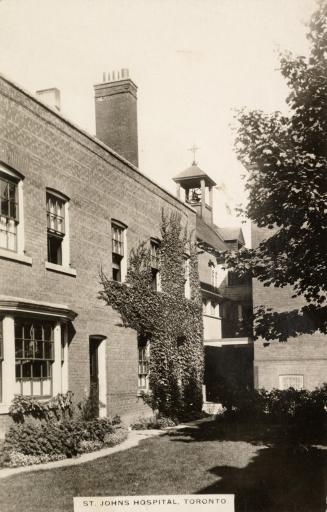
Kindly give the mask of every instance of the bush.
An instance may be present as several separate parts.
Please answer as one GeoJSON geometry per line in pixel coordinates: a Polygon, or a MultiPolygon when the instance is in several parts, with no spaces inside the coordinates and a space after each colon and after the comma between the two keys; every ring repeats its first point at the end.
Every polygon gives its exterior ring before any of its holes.
{"type": "Polygon", "coordinates": [[[12,401],[9,411],[9,413],[15,422],[23,423],[27,417],[31,417],[35,419],[47,421],[55,420],[62,421],[70,419],[74,415],[73,393],[69,391],[64,394],[60,393],[46,401],[41,401],[29,396],[16,395],[12,401]]]}
{"type": "Polygon", "coordinates": [[[163,417],[155,418],[157,417],[148,418],[139,418],[137,422],[131,425],[131,428],[134,430],[158,429],[163,429],[176,426],[178,424],[178,420],[167,417],[163,417]]]}
{"type": "Polygon", "coordinates": [[[7,454],[7,458],[4,464],[10,467],[15,467],[31,465],[44,463],[52,461],[61,460],[67,458],[62,454],[57,454],[49,455],[45,454],[41,455],[26,455],[22,453],[16,451],[12,451],[7,454]]]}
{"type": "Polygon", "coordinates": [[[82,453],[87,453],[91,452],[96,451],[102,448],[103,444],[102,442],[98,441],[90,441],[82,440],[80,443],[80,449],[82,453]]]}
{"type": "Polygon", "coordinates": [[[229,392],[224,394],[224,398],[221,403],[226,409],[224,416],[230,418],[249,423],[278,425],[286,431],[312,435],[323,433],[326,425],[327,417],[327,383],[313,391],[303,390],[296,390],[292,388],[285,390],[279,390],[275,389],[268,391],[263,389],[257,390],[250,390],[246,389],[238,390],[234,389],[229,392]]]}
{"type": "Polygon", "coordinates": [[[19,461],[22,461],[22,465],[44,462],[51,460],[57,460],[57,457],[62,458],[75,456],[85,451],[90,451],[101,448],[107,435],[114,434],[116,430],[121,430],[117,425],[113,426],[111,420],[107,418],[89,420],[87,421],[68,421],[60,423],[54,421],[45,423],[24,423],[11,426],[5,438],[4,451],[4,464],[15,465],[19,465],[19,461]]]}
{"type": "Polygon", "coordinates": [[[107,447],[111,447],[119,444],[126,440],[128,436],[128,431],[127,429],[123,427],[118,427],[114,432],[106,434],[106,435],[104,439],[104,445],[107,447]]]}

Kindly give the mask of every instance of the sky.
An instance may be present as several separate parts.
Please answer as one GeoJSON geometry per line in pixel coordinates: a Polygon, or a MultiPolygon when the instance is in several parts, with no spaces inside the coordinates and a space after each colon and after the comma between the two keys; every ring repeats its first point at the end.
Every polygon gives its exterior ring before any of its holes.
{"type": "Polygon", "coordinates": [[[138,87],[139,169],[173,193],[176,187],[171,178],[192,164],[192,154],[188,149],[194,144],[199,147],[196,157],[199,166],[213,178],[223,192],[215,191],[214,220],[220,225],[240,223],[228,210],[244,200],[243,170],[233,151],[234,134],[232,128],[236,109],[244,106],[269,112],[276,110],[288,111],[285,101],[288,91],[279,71],[278,50],[289,50],[300,55],[307,54],[306,24],[315,6],[314,0],[0,0],[0,72],[30,92],[49,87],[58,87],[61,92],[61,109],[63,114],[86,131],[95,134],[94,102],[93,85],[102,81],[102,73],[129,67],[131,77],[138,87]]]}

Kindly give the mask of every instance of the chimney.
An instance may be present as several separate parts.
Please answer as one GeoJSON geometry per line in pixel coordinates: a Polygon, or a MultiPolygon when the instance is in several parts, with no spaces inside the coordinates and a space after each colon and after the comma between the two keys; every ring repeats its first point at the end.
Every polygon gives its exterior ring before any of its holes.
{"type": "Polygon", "coordinates": [[[42,101],[52,108],[57,110],[60,111],[60,90],[56,88],[48,88],[50,89],[45,89],[36,91],[36,96],[42,101]]]}
{"type": "Polygon", "coordinates": [[[129,77],[129,70],[125,68],[117,72],[107,73],[103,73],[103,82],[94,86],[95,92],[96,137],[104,143],[137,167],[138,165],[138,147],[137,124],[137,87],[129,77]]]}

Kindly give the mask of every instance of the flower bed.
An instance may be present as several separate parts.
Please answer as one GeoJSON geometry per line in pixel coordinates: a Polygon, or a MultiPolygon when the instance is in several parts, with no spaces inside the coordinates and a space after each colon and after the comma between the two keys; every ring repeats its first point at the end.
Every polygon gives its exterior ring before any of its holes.
{"type": "Polygon", "coordinates": [[[3,454],[3,465],[11,467],[22,466],[52,461],[77,456],[83,453],[94,451],[107,446],[113,446],[122,442],[127,438],[127,429],[120,424],[113,425],[110,419],[105,418],[87,421],[77,420],[66,421],[61,423],[53,421],[45,423],[26,423],[13,425],[9,430],[5,439],[3,454]]]}
{"type": "Polygon", "coordinates": [[[0,452],[0,465],[10,467],[23,466],[53,461],[77,456],[83,453],[94,451],[106,446],[113,446],[122,442],[127,438],[127,430],[121,423],[121,419],[117,416],[112,419],[106,418],[91,418],[85,412],[85,405],[83,401],[75,406],[72,393],[60,394],[43,403],[31,397],[16,395],[10,409],[10,414],[15,422],[8,431],[0,452]]]}

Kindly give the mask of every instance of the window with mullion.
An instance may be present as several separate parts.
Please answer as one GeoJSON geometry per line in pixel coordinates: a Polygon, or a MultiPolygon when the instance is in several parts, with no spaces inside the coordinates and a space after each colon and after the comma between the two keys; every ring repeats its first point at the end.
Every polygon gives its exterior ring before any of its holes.
{"type": "Polygon", "coordinates": [[[47,232],[48,254],[48,262],[61,265],[63,264],[63,252],[62,247],[65,234],[65,201],[50,193],[47,193],[47,232]]]}
{"type": "Polygon", "coordinates": [[[112,222],[111,228],[112,232],[112,278],[114,281],[121,282],[122,280],[122,264],[124,257],[124,252],[125,250],[124,245],[125,227],[117,223],[112,222]]]}
{"type": "Polygon", "coordinates": [[[54,346],[53,331],[54,325],[51,323],[44,323],[32,320],[16,320],[15,325],[15,348],[16,370],[16,380],[17,390],[21,394],[35,396],[46,396],[51,395],[52,387],[52,364],[54,360],[54,346]]]}
{"type": "Polygon", "coordinates": [[[17,251],[17,236],[18,214],[17,187],[17,183],[1,175],[0,178],[0,247],[8,250],[17,251]]]}
{"type": "Polygon", "coordinates": [[[138,389],[143,390],[147,389],[148,385],[149,364],[147,346],[146,344],[140,344],[138,348],[138,389]]]}
{"type": "Polygon", "coordinates": [[[151,265],[152,268],[157,269],[159,268],[160,261],[159,250],[159,242],[153,241],[151,239],[150,245],[151,265]]]}
{"type": "Polygon", "coordinates": [[[119,255],[123,257],[124,255],[124,248],[123,237],[124,229],[116,224],[112,224],[112,252],[119,255]]]}

